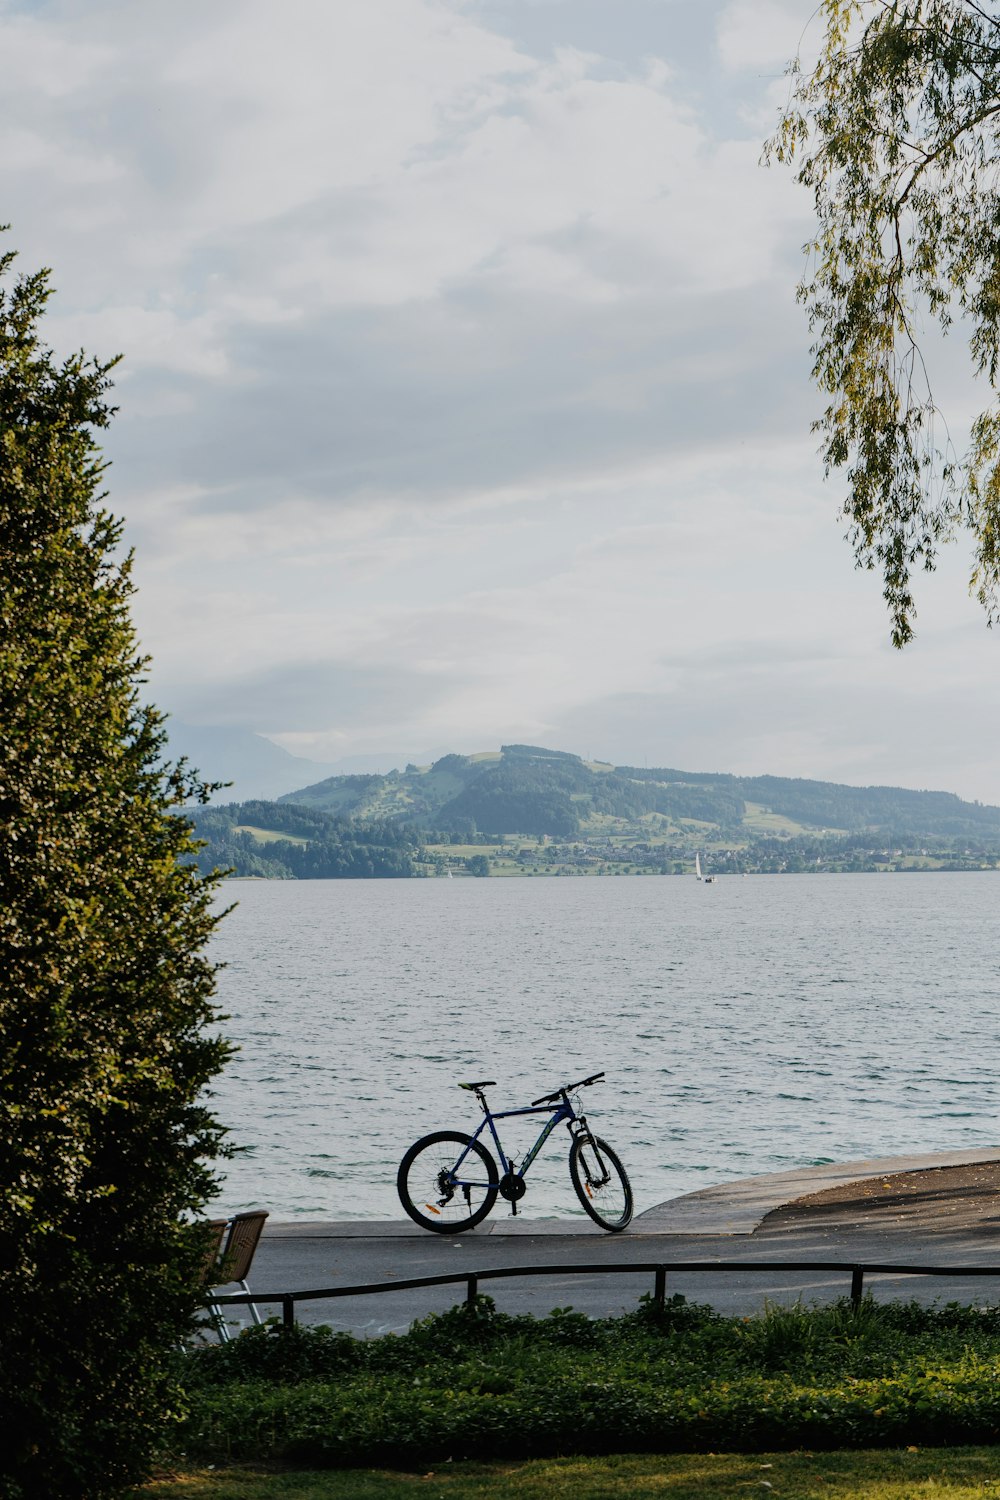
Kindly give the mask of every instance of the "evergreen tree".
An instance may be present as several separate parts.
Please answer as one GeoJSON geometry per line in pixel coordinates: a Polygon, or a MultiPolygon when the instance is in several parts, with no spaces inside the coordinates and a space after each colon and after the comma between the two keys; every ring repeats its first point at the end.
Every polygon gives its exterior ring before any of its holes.
{"type": "Polygon", "coordinates": [[[121,524],[103,508],[101,455],[94,435],[113,415],[106,401],[111,367],[79,355],[59,364],[39,339],[39,325],[50,293],[47,272],[13,278],[10,253],[0,258],[0,1126],[0,1411],[0,1494],[13,1500],[102,1500],[145,1474],[156,1441],[176,1405],[170,1357],[196,1309],[205,1242],[194,1218],[215,1186],[210,1163],[224,1151],[221,1129],[203,1102],[205,1086],[223,1065],[228,1045],[214,1034],[213,969],[203,950],[213,925],[212,884],[196,870],[190,826],[174,810],[203,791],[184,766],[164,765],[162,716],[139,701],[142,670],[129,613],[131,558],[120,555],[121,524]]]}

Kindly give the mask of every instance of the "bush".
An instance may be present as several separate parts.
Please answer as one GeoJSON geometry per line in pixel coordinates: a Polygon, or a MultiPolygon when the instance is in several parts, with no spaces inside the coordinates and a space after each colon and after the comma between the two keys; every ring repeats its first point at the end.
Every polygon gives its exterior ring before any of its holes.
{"type": "Polygon", "coordinates": [[[541,1320],[498,1314],[489,1298],[480,1298],[473,1313],[462,1306],[417,1323],[406,1336],[364,1341],[321,1329],[264,1328],[245,1333],[227,1348],[198,1350],[185,1358],[191,1413],[181,1433],[185,1455],[207,1461],[280,1459],[308,1465],[432,1465],[446,1458],[526,1458],[568,1453],[653,1452],[992,1442],[1000,1431],[1000,1317],[954,1306],[929,1311],[912,1304],[882,1308],[867,1300],[857,1311],[846,1301],[824,1310],[771,1309],[760,1319],[730,1319],[676,1297],[661,1307],[646,1299],[634,1315],[595,1321],[564,1308],[541,1320]]]}

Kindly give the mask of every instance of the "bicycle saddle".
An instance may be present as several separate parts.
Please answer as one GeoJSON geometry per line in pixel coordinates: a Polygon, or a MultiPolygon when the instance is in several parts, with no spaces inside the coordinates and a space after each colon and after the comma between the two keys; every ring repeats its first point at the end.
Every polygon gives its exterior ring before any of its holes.
{"type": "Polygon", "coordinates": [[[489,1080],[474,1082],[461,1082],[456,1086],[471,1091],[475,1091],[490,1086],[496,1086],[496,1081],[489,1080]]]}

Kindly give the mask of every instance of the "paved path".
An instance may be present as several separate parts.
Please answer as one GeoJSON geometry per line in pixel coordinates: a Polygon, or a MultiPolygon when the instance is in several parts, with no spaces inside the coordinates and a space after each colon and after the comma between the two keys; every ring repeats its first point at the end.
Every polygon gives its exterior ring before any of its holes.
{"type": "MultiPolygon", "coordinates": [[[[498,1213],[479,1228],[461,1235],[432,1235],[404,1220],[270,1224],[259,1246],[250,1279],[251,1289],[259,1293],[323,1288],[501,1267],[590,1264],[619,1266],[623,1274],[502,1280],[480,1284],[502,1310],[542,1313],[567,1304],[596,1317],[633,1309],[641,1293],[652,1289],[652,1273],[627,1272],[627,1266],[642,1262],[818,1260],[949,1266],[1000,1266],[1000,1147],[980,1151],[891,1158],[807,1168],[731,1183],[683,1196],[639,1214],[624,1235],[608,1235],[587,1221],[513,1218],[498,1213]]],[[[827,1301],[849,1291],[849,1273],[710,1271],[668,1274],[668,1289],[736,1314],[760,1311],[764,1301],[827,1301]]],[[[413,1319],[463,1299],[462,1285],[298,1304],[296,1317],[370,1335],[404,1330],[413,1319]]],[[[1000,1279],[872,1276],[864,1284],[878,1297],[915,1297],[923,1301],[1000,1302],[1000,1279]]]]}

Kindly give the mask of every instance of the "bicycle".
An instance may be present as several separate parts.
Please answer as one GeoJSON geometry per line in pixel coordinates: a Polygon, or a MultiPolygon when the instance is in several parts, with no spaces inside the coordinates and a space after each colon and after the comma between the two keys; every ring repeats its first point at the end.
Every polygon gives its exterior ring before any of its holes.
{"type": "Polygon", "coordinates": [[[421,1227],[439,1233],[456,1233],[473,1228],[489,1214],[499,1196],[510,1202],[513,1215],[526,1190],[525,1175],[557,1124],[565,1122],[572,1138],[569,1160],[571,1182],[583,1208],[598,1225],[610,1232],[620,1232],[628,1226],[634,1209],[631,1185],[618,1156],[607,1143],[593,1134],[571,1093],[604,1079],[603,1071],[540,1097],[527,1107],[496,1112],[489,1110],[483,1090],[496,1085],[494,1081],[461,1082],[458,1086],[476,1095],[486,1117],[473,1135],[447,1130],[435,1132],[415,1142],[405,1153],[397,1173],[397,1189],[404,1211],[421,1227]],[[519,1167],[505,1152],[494,1122],[511,1117],[547,1113],[554,1104],[554,1110],[519,1167]],[[499,1173],[495,1160],[479,1137],[489,1129],[503,1170],[499,1173]]]}

